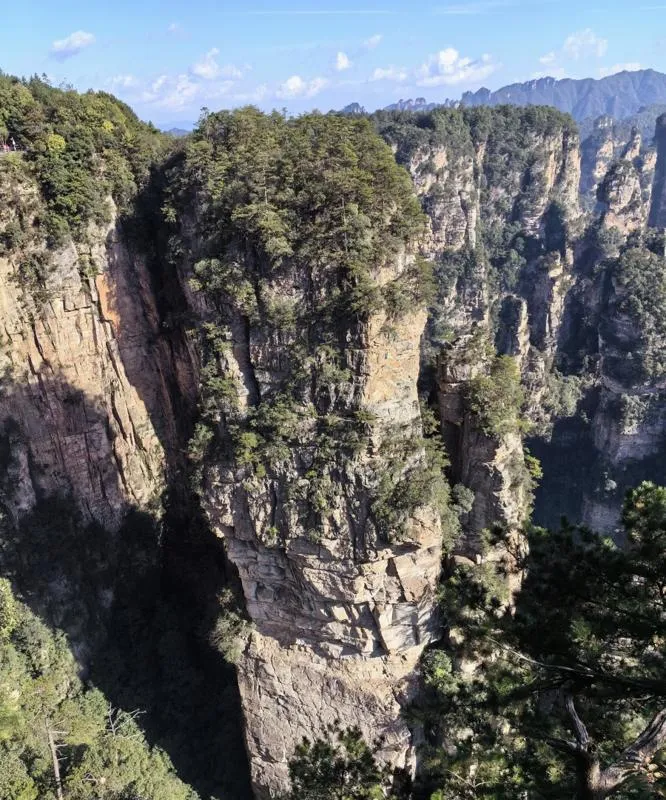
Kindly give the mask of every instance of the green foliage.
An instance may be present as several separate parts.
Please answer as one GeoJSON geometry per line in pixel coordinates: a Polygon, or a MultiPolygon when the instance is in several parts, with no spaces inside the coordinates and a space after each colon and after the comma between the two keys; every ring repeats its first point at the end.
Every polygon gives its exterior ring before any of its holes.
{"type": "Polygon", "coordinates": [[[16,602],[13,596],[10,583],[7,579],[1,578],[0,581],[0,641],[7,640],[14,631],[17,625],[17,609],[16,602]]]}
{"type": "Polygon", "coordinates": [[[20,80],[0,73],[0,136],[14,138],[20,151],[4,158],[0,166],[6,183],[1,194],[11,193],[11,202],[0,210],[0,252],[11,252],[18,266],[17,279],[39,306],[47,300],[45,281],[50,253],[43,251],[44,240],[49,248],[61,245],[71,236],[78,242],[86,242],[90,225],[107,223],[111,218],[111,197],[122,213],[128,213],[139,190],[147,183],[150,167],[164,155],[168,140],[153,127],[142,123],[130,108],[104,92],[78,93],[70,89],[56,89],[43,79],[20,80]]]}
{"type": "Polygon", "coordinates": [[[482,374],[473,379],[469,384],[467,397],[470,409],[477,417],[481,428],[488,436],[499,437],[519,430],[521,409],[524,402],[524,395],[520,380],[520,374],[516,359],[509,356],[497,356],[491,366],[489,374],[482,374]]]}
{"type": "Polygon", "coordinates": [[[400,432],[388,437],[382,447],[383,466],[373,495],[371,509],[373,519],[379,535],[388,541],[400,541],[408,535],[407,525],[416,510],[421,507],[430,506],[438,510],[442,518],[445,548],[450,548],[459,529],[458,522],[450,502],[450,491],[444,473],[449,463],[440,434],[438,421],[433,410],[422,404],[423,437],[415,437],[408,439],[400,432]]]}
{"type": "Polygon", "coordinates": [[[535,485],[537,483],[543,478],[543,470],[539,459],[532,455],[526,448],[524,451],[524,462],[531,479],[535,485]]]}
{"type": "Polygon", "coordinates": [[[579,404],[583,396],[585,386],[583,378],[573,375],[564,375],[555,369],[546,377],[546,390],[544,394],[544,408],[555,418],[574,416],[577,412],[579,404]]]}
{"type": "Polygon", "coordinates": [[[8,582],[3,579],[0,588],[0,795],[3,800],[55,800],[56,788],[49,737],[55,744],[59,753],[61,778],[65,800],[118,800],[125,797],[149,797],[158,800],[196,800],[196,794],[177,778],[171,762],[164,752],[150,746],[136,723],[133,715],[114,709],[96,688],[84,685],[78,675],[78,668],[62,634],[53,633],[14,595],[8,582]]]}
{"type": "Polygon", "coordinates": [[[663,257],[641,248],[630,248],[621,254],[615,263],[612,273],[617,288],[615,297],[611,305],[611,316],[604,332],[622,354],[608,366],[628,384],[657,379],[666,372],[666,354],[663,343],[666,338],[666,263],[663,257]],[[633,329],[630,337],[622,332],[622,316],[627,316],[633,329]]]}
{"type": "Polygon", "coordinates": [[[331,729],[332,738],[328,740],[316,740],[313,744],[305,738],[288,764],[292,786],[291,791],[283,800],[380,800],[394,794],[387,794],[389,773],[378,765],[370,749],[357,729],[338,731],[331,729]]]}
{"type": "MultiPolygon", "coordinates": [[[[226,292],[243,292],[266,270],[266,277],[293,262],[327,282],[343,276],[343,290],[351,294],[371,269],[379,266],[423,228],[423,219],[406,173],[396,166],[389,148],[375,135],[367,120],[315,115],[289,120],[276,113],[267,116],[249,107],[232,113],[222,112],[206,116],[185,149],[182,164],[171,185],[168,206],[175,207],[196,193],[208,206],[207,250],[214,254],[214,270],[198,268],[197,281],[201,290],[218,299],[226,292]]],[[[247,313],[244,299],[228,295],[224,298],[243,313],[247,313]]]]}
{"type": "MultiPolygon", "coordinates": [[[[206,114],[169,169],[162,211],[171,231],[171,251],[174,258],[188,251],[193,266],[192,287],[203,296],[210,313],[200,333],[202,355],[200,421],[189,449],[193,465],[214,448],[219,458],[240,472],[247,492],[265,491],[268,482],[285,495],[309,536],[316,542],[340,498],[351,460],[369,446],[372,422],[362,414],[360,398],[350,400],[357,363],[350,353],[362,348],[368,317],[383,310],[386,317],[385,336],[401,317],[428,302],[433,292],[432,266],[414,252],[425,221],[406,172],[396,164],[392,153],[366,120],[315,114],[293,119],[248,108],[229,113],[206,114]],[[197,237],[177,223],[197,208],[197,237]],[[234,357],[214,343],[233,340],[234,357]],[[399,275],[390,275],[402,263],[409,265],[399,275]]],[[[416,468],[393,474],[400,487],[382,484],[386,512],[380,527],[387,532],[394,519],[404,524],[408,511],[429,499],[436,467],[427,474],[416,468]]],[[[260,534],[267,547],[279,544],[288,515],[280,510],[260,534]]],[[[200,485],[202,473],[195,465],[195,479],[200,485]]]]}
{"type": "Polygon", "coordinates": [[[666,784],[665,740],[643,734],[641,755],[622,755],[666,706],[666,662],[662,645],[664,638],[663,588],[666,571],[666,489],[646,482],[628,494],[622,516],[627,544],[623,548],[586,530],[566,526],[556,532],[532,529],[526,551],[510,550],[524,578],[510,610],[500,588],[507,583],[502,563],[456,568],[443,583],[442,609],[451,629],[449,651],[430,651],[423,661],[427,692],[417,712],[447,740],[444,748],[427,748],[430,790],[439,798],[489,798],[522,796],[542,800],[616,796],[625,800],[661,796],[666,784]],[[455,666],[470,657],[480,666],[463,672],[455,666]],[[612,783],[602,788],[598,774],[609,780],[611,766],[619,766],[612,783]]]}
{"type": "Polygon", "coordinates": [[[413,265],[398,278],[382,287],[382,292],[384,303],[389,319],[398,319],[418,307],[429,304],[433,301],[436,294],[436,285],[432,263],[418,256],[413,265]]]}
{"type": "Polygon", "coordinates": [[[248,622],[240,615],[237,602],[230,590],[226,589],[219,597],[219,609],[213,629],[209,636],[210,641],[214,648],[222,654],[226,662],[233,664],[237,663],[242,652],[243,643],[248,631],[248,622]]]}

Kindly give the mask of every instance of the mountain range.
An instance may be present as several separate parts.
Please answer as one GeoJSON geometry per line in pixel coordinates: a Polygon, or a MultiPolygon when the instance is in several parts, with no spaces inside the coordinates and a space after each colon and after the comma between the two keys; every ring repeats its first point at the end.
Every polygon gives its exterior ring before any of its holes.
{"type": "MultiPolygon", "coordinates": [[[[429,102],[424,98],[400,100],[387,106],[384,110],[413,111],[428,111],[439,105],[494,106],[507,104],[520,106],[535,105],[548,105],[570,114],[579,122],[606,114],[620,120],[635,115],[647,106],[666,103],[666,75],[650,69],[630,72],[625,71],[599,79],[558,79],[546,77],[509,85],[494,91],[482,88],[474,92],[465,92],[459,101],[448,99],[440,103],[429,102]]],[[[363,113],[364,109],[356,102],[343,108],[343,113],[363,113]]]]}

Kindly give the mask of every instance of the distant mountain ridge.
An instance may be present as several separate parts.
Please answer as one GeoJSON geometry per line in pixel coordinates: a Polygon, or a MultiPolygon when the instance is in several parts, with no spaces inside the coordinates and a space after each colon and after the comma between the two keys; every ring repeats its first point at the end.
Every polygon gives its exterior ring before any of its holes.
{"type": "MultiPolygon", "coordinates": [[[[494,106],[506,104],[521,106],[534,105],[548,105],[570,114],[579,122],[607,115],[619,120],[638,114],[648,106],[666,104],[666,75],[651,69],[630,72],[625,71],[599,79],[558,79],[546,77],[509,85],[494,91],[482,88],[474,92],[465,92],[460,100],[446,100],[440,103],[432,103],[423,98],[401,100],[386,107],[386,111],[427,111],[439,106],[494,106]]],[[[363,109],[357,102],[343,109],[343,113],[363,113],[363,109]]]]}
{"type": "Polygon", "coordinates": [[[548,105],[570,114],[578,121],[607,114],[619,120],[635,114],[648,105],[666,103],[666,74],[647,69],[633,72],[624,71],[601,79],[556,79],[549,77],[510,85],[493,92],[484,88],[474,92],[464,92],[460,103],[468,106],[509,104],[522,106],[527,105],[548,105]]]}

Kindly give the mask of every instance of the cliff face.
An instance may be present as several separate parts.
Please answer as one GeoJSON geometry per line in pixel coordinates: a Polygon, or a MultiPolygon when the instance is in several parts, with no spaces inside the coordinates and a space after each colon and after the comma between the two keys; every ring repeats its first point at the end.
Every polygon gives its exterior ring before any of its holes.
{"type": "Polygon", "coordinates": [[[527,112],[507,109],[490,117],[482,114],[441,111],[443,122],[435,121],[430,135],[421,135],[421,143],[390,126],[384,132],[411,173],[432,227],[424,250],[435,263],[439,294],[432,308],[424,350],[425,386],[438,397],[443,434],[451,460],[450,479],[474,493],[472,506],[462,519],[465,534],[457,546],[467,555],[481,554],[481,533],[497,522],[517,531],[531,509],[532,482],[526,466],[521,434],[510,425],[499,432],[484,430],[479,417],[471,411],[469,393],[475,379],[489,372],[494,351],[514,358],[529,389],[528,403],[538,417],[547,377],[555,362],[567,295],[573,283],[572,271],[574,256],[567,230],[579,224],[580,152],[575,132],[555,114],[538,121],[527,112]],[[449,117],[463,128],[448,131],[449,117]]]}
{"type": "Polygon", "coordinates": [[[331,723],[360,728],[369,741],[381,740],[381,758],[394,767],[412,768],[411,734],[399,711],[413,694],[417,663],[425,645],[438,636],[435,596],[442,552],[440,504],[446,489],[424,441],[417,389],[421,338],[427,317],[419,286],[422,267],[414,248],[424,224],[407,178],[365,122],[306,117],[293,123],[248,112],[213,118],[207,132],[185,153],[180,175],[197,166],[197,148],[210,147],[210,169],[223,173],[218,196],[206,178],[196,180],[193,195],[172,193],[173,203],[193,211],[191,221],[174,232],[187,256],[177,266],[199,316],[202,387],[201,418],[190,457],[199,462],[200,497],[212,528],[223,540],[228,558],[237,570],[252,630],[237,664],[254,788],[258,798],[287,787],[289,758],[302,738],[325,737],[331,723]],[[282,167],[260,188],[252,183],[267,146],[282,167]],[[233,192],[234,206],[228,206],[224,187],[233,192]],[[281,183],[292,174],[286,192],[281,183]]]}
{"type": "Polygon", "coordinates": [[[451,478],[473,490],[478,499],[464,521],[469,544],[494,519],[515,528],[530,506],[526,482],[517,480],[522,452],[521,438],[485,437],[469,414],[467,397],[473,377],[484,369],[474,332],[482,330],[498,351],[514,357],[521,368],[530,449],[541,458],[544,474],[536,505],[537,521],[555,526],[563,513],[598,530],[613,531],[617,526],[621,499],[627,487],[643,479],[662,480],[658,459],[663,440],[661,329],[656,319],[662,290],[660,211],[664,195],[661,164],[663,119],[657,123],[656,149],[643,143],[639,131],[620,128],[609,118],[601,118],[580,151],[575,134],[553,113],[549,124],[529,116],[530,112],[505,109],[487,123],[481,111],[433,112],[430,125],[419,122],[420,131],[407,133],[392,122],[383,131],[410,172],[433,226],[427,254],[436,261],[439,291],[429,322],[425,361],[444,355],[424,385],[438,394],[445,437],[452,457],[451,478]]]}
{"type": "MultiPolygon", "coordinates": [[[[348,354],[352,374],[348,401],[352,409],[368,412],[376,418],[369,424],[367,449],[327,477],[330,504],[322,514],[321,529],[313,531],[289,496],[291,487],[307,492],[314,480],[308,468],[314,458],[310,445],[295,446],[280,477],[257,479],[216,464],[209,467],[204,502],[214,530],[223,536],[228,555],[238,570],[254,632],[237,668],[246,719],[246,734],[257,796],[286,785],[287,759],[303,737],[324,736],[329,725],[358,726],[367,738],[382,738],[381,757],[393,766],[410,767],[411,734],[400,716],[401,705],[413,694],[415,669],[425,644],[437,637],[434,600],[440,566],[442,536],[438,512],[429,506],[419,508],[408,518],[400,542],[389,542],[379,535],[369,517],[373,484],[384,471],[397,469],[384,454],[422,435],[416,390],[420,338],[426,315],[421,312],[405,317],[388,335],[382,331],[385,316],[372,317],[358,333],[358,348],[348,354]]],[[[263,372],[265,390],[272,376],[261,362],[261,353],[250,346],[252,368],[263,372]]],[[[408,456],[413,470],[425,458],[418,450],[408,456]]],[[[305,426],[300,436],[309,437],[305,426]]]]}
{"type": "MultiPolygon", "coordinates": [[[[2,393],[0,397],[0,424],[11,441],[12,477],[4,498],[16,518],[32,508],[38,500],[58,493],[73,497],[85,519],[115,530],[130,506],[145,508],[158,502],[165,483],[165,453],[150,413],[169,405],[164,379],[150,344],[158,321],[144,266],[123,247],[113,222],[105,227],[91,227],[86,247],[69,242],[51,255],[45,284],[36,295],[21,274],[22,265],[35,253],[18,252],[0,256],[0,293],[2,393]]],[[[14,214],[30,212],[32,189],[27,183],[2,187],[19,202],[4,205],[4,227],[11,226],[14,214]]],[[[166,412],[161,435],[175,443],[171,428],[173,417],[166,412]]]]}

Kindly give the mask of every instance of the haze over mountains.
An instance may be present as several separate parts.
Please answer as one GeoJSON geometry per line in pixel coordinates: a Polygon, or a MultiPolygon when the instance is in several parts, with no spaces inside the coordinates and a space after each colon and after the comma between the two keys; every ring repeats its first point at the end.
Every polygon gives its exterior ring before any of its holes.
{"type": "MultiPolygon", "coordinates": [[[[523,106],[530,105],[548,105],[570,114],[579,122],[606,114],[620,120],[636,114],[647,106],[666,103],[666,75],[650,69],[631,72],[625,71],[600,79],[558,79],[546,77],[509,85],[494,91],[482,88],[474,92],[465,92],[459,100],[446,100],[440,103],[429,102],[424,98],[406,99],[387,106],[385,110],[427,111],[439,105],[452,106],[460,104],[471,106],[487,105],[492,106],[507,104],[523,106]]],[[[352,103],[342,110],[347,113],[363,113],[364,109],[357,103],[352,103]]]]}

